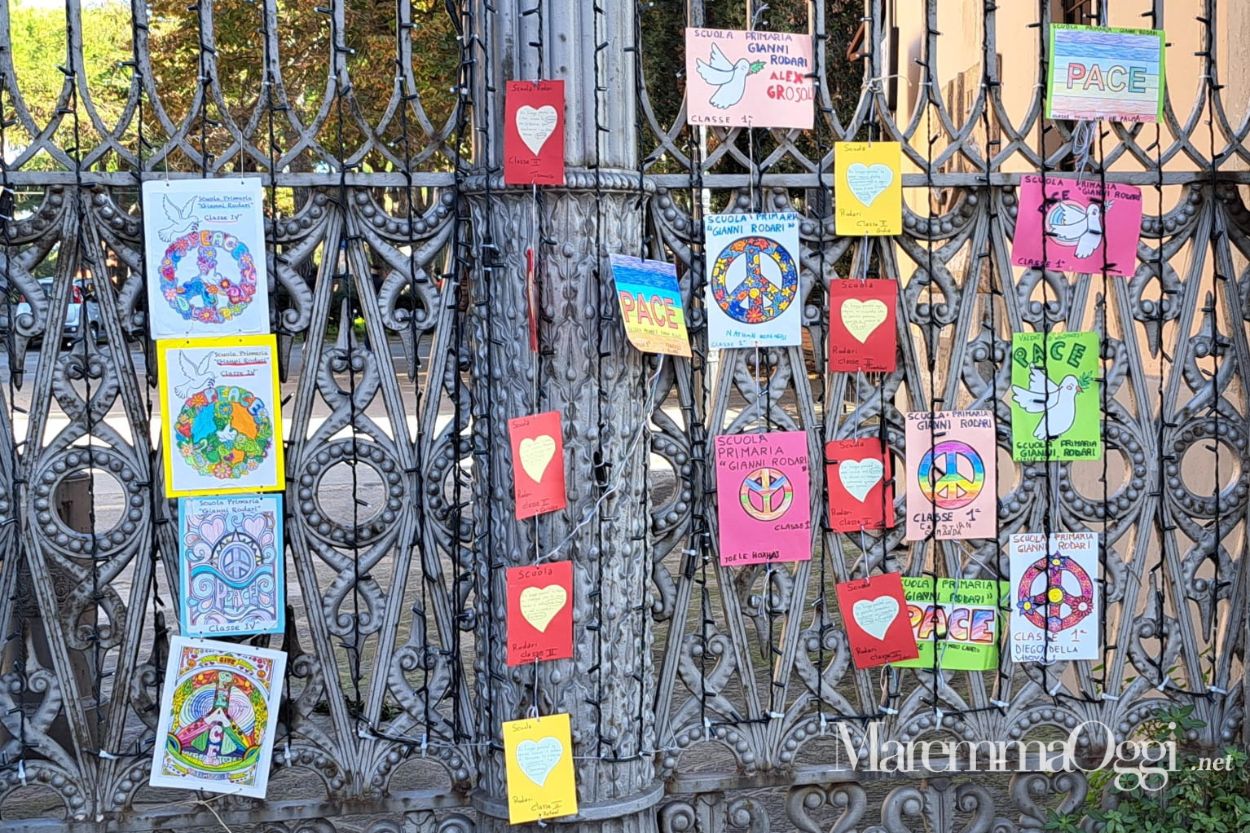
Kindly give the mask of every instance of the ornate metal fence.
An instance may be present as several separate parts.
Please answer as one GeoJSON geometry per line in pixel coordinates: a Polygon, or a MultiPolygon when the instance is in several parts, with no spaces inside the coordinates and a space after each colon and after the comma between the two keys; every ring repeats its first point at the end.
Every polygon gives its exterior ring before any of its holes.
{"type": "MultiPolygon", "coordinates": [[[[1020,173],[1072,168],[1070,126],[1042,123],[1040,83],[1012,101],[1001,66],[1045,27],[1001,28],[994,4],[968,3],[982,28],[975,72],[943,78],[937,0],[925,2],[914,68],[897,54],[893,3],[869,2],[861,56],[848,63],[826,23],[841,3],[799,8],[816,42],[817,122],[814,132],[691,130],[676,95],[678,58],[652,59],[645,50],[679,42],[681,25],[730,22],[740,4],[535,1],[396,2],[379,40],[375,4],[330,0],[324,5],[199,0],[190,10],[129,4],[130,54],[115,55],[113,120],[106,119],[82,35],[97,6],[66,0],[59,91],[41,111],[15,67],[14,2],[0,4],[0,167],[6,385],[0,415],[1,820],[8,829],[466,829],[507,823],[498,723],[537,710],[572,713],[583,824],[614,830],[1034,830],[1052,809],[1075,810],[1087,792],[1081,773],[890,781],[852,768],[837,730],[889,739],[1014,740],[1060,736],[1085,719],[1104,721],[1124,738],[1161,709],[1192,704],[1204,746],[1236,741],[1245,730],[1248,579],[1246,563],[1248,299],[1247,113],[1229,113],[1224,80],[1215,0],[1197,4],[1198,90],[1172,88],[1162,127],[1101,126],[1091,168],[1106,180],[1141,184],[1148,196],[1136,275],[1125,279],[1013,269],[1009,253],[1020,173]],[[267,802],[147,788],[159,691],[176,604],[175,546],[160,474],[152,351],[145,329],[141,179],[259,173],[269,190],[270,295],[286,380],[289,625],[278,646],[291,658],[267,802]],[[1009,334],[1047,327],[1101,332],[1106,464],[1000,464],[999,540],[905,544],[901,534],[819,535],[811,562],[729,569],[716,566],[710,438],[765,425],[808,431],[814,460],[825,439],[884,435],[901,461],[905,411],[973,407],[994,411],[1001,447],[1009,449],[1009,334]],[[1035,529],[1045,512],[1057,528],[1098,533],[1106,607],[1103,661],[980,672],[854,671],[831,596],[834,582],[865,570],[989,578],[1004,575],[1006,535],[1035,529]],[[708,354],[704,346],[702,215],[755,208],[801,212],[805,348],[708,354]],[[504,666],[503,568],[542,555],[575,563],[577,658],[529,669],[504,666]],[[825,282],[861,273],[898,279],[903,340],[899,371],[875,379],[824,372],[825,282]],[[544,76],[568,80],[568,187],[538,192],[502,188],[499,172],[503,81],[544,76]],[[868,242],[834,235],[830,191],[833,141],[871,136],[902,141],[910,167],[904,235],[868,242]],[[697,351],[692,362],[642,358],[623,341],[605,259],[607,252],[647,253],[678,262],[697,351]],[[523,523],[512,517],[506,419],[551,408],[565,414],[569,510],[523,523]],[[525,346],[524,248],[539,250],[542,351],[525,346]],[[841,116],[831,90],[849,67],[863,82],[841,116]],[[910,78],[917,104],[899,111],[895,89],[910,78]]],[[[1177,12],[1143,0],[1141,10],[1159,26],[1177,12]]],[[[1052,4],[1040,2],[1030,23],[1049,22],[1052,4]]]]}

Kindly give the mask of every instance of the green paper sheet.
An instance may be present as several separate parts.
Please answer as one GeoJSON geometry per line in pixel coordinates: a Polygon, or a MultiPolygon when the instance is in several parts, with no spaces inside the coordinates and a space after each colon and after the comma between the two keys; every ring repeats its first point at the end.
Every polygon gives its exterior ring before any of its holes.
{"type": "Polygon", "coordinates": [[[1015,461],[1057,461],[1096,460],[1101,458],[1101,405],[1099,389],[1099,334],[1091,332],[1070,333],[1017,333],[1013,334],[1011,370],[1012,456],[1015,461]]]}
{"type": "Polygon", "coordinates": [[[919,638],[919,628],[922,611],[927,611],[929,607],[935,603],[935,580],[928,577],[911,577],[903,576],[902,581],[913,633],[916,639],[919,654],[916,659],[893,662],[892,666],[910,668],[932,668],[934,664],[933,657],[933,641],[931,633],[926,632],[926,639],[919,638]]]}
{"type": "MultiPolygon", "coordinates": [[[[939,663],[941,668],[953,670],[981,671],[995,669],[998,664],[998,637],[1001,620],[997,603],[996,583],[992,580],[967,580],[941,579],[938,585],[938,600],[946,613],[946,639],[939,643],[939,663]]],[[[1009,582],[1003,582],[998,592],[1008,592],[1009,582]]]]}
{"type": "MultiPolygon", "coordinates": [[[[903,577],[904,593],[919,653],[918,659],[892,663],[897,667],[932,668],[934,664],[933,651],[938,650],[938,667],[948,670],[982,671],[995,669],[998,664],[998,630],[1001,621],[996,596],[996,582],[992,580],[939,578],[935,581],[928,577],[903,577]]],[[[997,593],[1008,593],[1009,583],[1001,582],[997,593]]]]}

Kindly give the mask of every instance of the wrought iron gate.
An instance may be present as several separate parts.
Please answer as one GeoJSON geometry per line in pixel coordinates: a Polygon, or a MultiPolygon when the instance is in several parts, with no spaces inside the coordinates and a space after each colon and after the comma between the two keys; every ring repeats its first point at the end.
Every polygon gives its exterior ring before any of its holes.
{"type": "MultiPolygon", "coordinates": [[[[357,28],[376,3],[203,0],[178,12],[194,35],[173,70],[154,60],[153,39],[173,35],[139,0],[124,15],[133,47],[115,74],[116,120],[105,121],[82,33],[96,5],[66,0],[61,90],[41,118],[13,61],[15,3],[0,3],[0,130],[6,385],[0,415],[0,613],[5,658],[0,689],[0,817],[7,828],[464,830],[507,823],[498,724],[535,709],[572,712],[583,824],[616,830],[1030,830],[1086,796],[1081,773],[890,782],[850,769],[835,726],[858,738],[877,720],[881,738],[1024,739],[1064,733],[1083,720],[1103,720],[1124,737],[1164,707],[1193,704],[1206,746],[1237,740],[1245,730],[1248,299],[1247,113],[1229,112],[1216,0],[1187,24],[1200,53],[1196,97],[1174,86],[1162,128],[1102,126],[1092,167],[1108,180],[1143,185],[1148,202],[1134,278],[1015,271],[1008,256],[1020,173],[1072,168],[1070,125],[1041,126],[1039,84],[1011,103],[1004,61],[1045,27],[1000,28],[1007,10],[969,2],[981,30],[973,70],[947,85],[936,0],[925,2],[913,69],[901,52],[893,2],[869,2],[861,54],[848,66],[825,20],[838,3],[801,8],[817,43],[817,130],[692,131],[671,91],[678,61],[636,61],[686,24],[727,23],[741,4],[561,0],[396,2],[386,47],[357,28]],[[271,294],[285,371],[291,616],[279,646],[291,657],[268,802],[151,790],[146,787],[157,700],[174,612],[174,543],[154,439],[152,350],[144,324],[140,179],[258,172],[270,193],[271,294]],[[904,544],[900,528],[882,537],[821,534],[811,563],[727,569],[716,566],[710,437],[766,425],[808,430],[814,460],[824,439],[885,435],[901,460],[906,410],[991,408],[1004,449],[1010,440],[1006,372],[1010,333],[1053,326],[1102,332],[1107,467],[1003,463],[998,541],[904,544]],[[1034,528],[1045,511],[1059,528],[1099,533],[1107,608],[1104,660],[1061,669],[1005,664],[998,674],[854,671],[831,597],[833,582],[867,569],[988,578],[1001,574],[1006,535],[1034,528]],[[755,207],[802,213],[805,349],[706,353],[701,216],[755,207]],[[539,555],[574,562],[578,658],[518,671],[502,662],[503,568],[539,555]],[[905,339],[899,371],[874,379],[824,373],[825,281],[866,272],[899,279],[905,339]],[[911,202],[902,237],[867,242],[834,235],[829,191],[833,141],[872,135],[904,142],[911,202]],[[643,358],[622,340],[605,253],[647,253],[679,262],[697,350],[693,362],[643,358]],[[567,79],[569,186],[540,192],[503,188],[498,176],[504,79],[567,79]],[[526,523],[512,518],[505,420],[549,408],[565,413],[569,511],[526,523]],[[525,346],[524,249],[534,240],[541,257],[542,352],[525,346]],[[839,118],[830,79],[862,72],[862,89],[839,118]],[[224,47],[225,23],[251,22],[243,47],[224,47]],[[443,53],[413,52],[419,33],[442,32],[443,53]],[[293,62],[300,49],[320,50],[320,77],[293,62]],[[909,78],[917,105],[898,107],[909,78]]],[[[1181,11],[1141,0],[1158,25],[1181,11]]],[[[1044,0],[1030,22],[1051,19],[1044,0]]]]}

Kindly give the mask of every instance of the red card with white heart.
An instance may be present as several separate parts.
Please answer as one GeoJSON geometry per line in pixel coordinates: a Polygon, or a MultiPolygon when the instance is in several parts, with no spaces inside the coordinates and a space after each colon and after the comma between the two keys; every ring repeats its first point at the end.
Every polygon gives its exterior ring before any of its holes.
{"type": "Polygon", "coordinates": [[[504,182],[509,185],[562,185],[565,181],[564,81],[511,81],[506,84],[504,144],[504,182]]]}
{"type": "Polygon", "coordinates": [[[825,447],[826,478],[830,529],[841,532],[853,532],[893,528],[895,521],[893,505],[894,495],[891,458],[877,437],[829,441],[825,447]]]}
{"type": "Polygon", "coordinates": [[[573,658],[573,575],[571,562],[564,561],[510,568],[506,571],[507,603],[507,663],[510,667],[531,662],[573,658]]]}
{"type": "Polygon", "coordinates": [[[554,411],[509,420],[508,427],[513,463],[515,510],[517,520],[563,509],[567,504],[561,422],[560,413],[554,411]]]}
{"type": "Polygon", "coordinates": [[[881,666],[893,662],[918,658],[918,649],[912,632],[900,574],[888,573],[864,579],[854,579],[836,585],[836,592],[855,667],[861,669],[881,666]]]}
{"type": "Polygon", "coordinates": [[[831,281],[828,290],[830,314],[828,341],[829,371],[834,372],[893,372],[896,367],[896,309],[898,288],[894,281],[881,279],[867,280],[844,279],[831,281]]]}

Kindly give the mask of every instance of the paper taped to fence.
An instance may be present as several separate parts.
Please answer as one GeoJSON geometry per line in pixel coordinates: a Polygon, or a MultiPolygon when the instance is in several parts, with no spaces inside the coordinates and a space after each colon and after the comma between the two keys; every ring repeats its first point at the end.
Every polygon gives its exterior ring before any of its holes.
{"type": "Polygon", "coordinates": [[[902,234],[902,150],[899,142],[839,142],[834,145],[836,233],[842,236],[888,236],[902,234]]]}
{"type": "Polygon", "coordinates": [[[825,474],[830,528],[835,531],[853,532],[891,528],[895,525],[892,457],[879,438],[866,438],[828,441],[825,446],[825,474]]]}
{"type": "Polygon", "coordinates": [[[715,348],[801,346],[802,307],[799,252],[798,216],[794,214],[774,213],[747,215],[713,215],[705,218],[707,265],[707,286],[705,304],[708,316],[709,346],[715,348]]]}
{"type": "Polygon", "coordinates": [[[573,654],[573,564],[567,560],[508,568],[506,575],[507,618],[507,665],[514,666],[539,661],[571,658],[573,654]]]}
{"type": "Polygon", "coordinates": [[[285,590],[282,503],[281,494],[187,497],[179,500],[179,551],[180,621],[182,634],[190,636],[229,636],[282,633],[284,625],[285,590]]]}
{"type": "Polygon", "coordinates": [[[1102,410],[1099,389],[1099,334],[1091,332],[1034,333],[1013,333],[1011,369],[1012,457],[1019,461],[1052,461],[1096,460],[1101,457],[1101,428],[1102,410]]]}
{"type": "Polygon", "coordinates": [[[164,444],[165,492],[170,497],[195,495],[279,491],[284,487],[281,408],[275,339],[274,335],[227,338],[162,341],[156,345],[161,403],[164,410],[162,425],[164,444]]]}
{"type": "Polygon", "coordinates": [[[811,129],[814,117],[813,38],[807,34],[766,31],[750,31],[686,28],[687,122],[693,125],[790,128],[811,129]]]}
{"type": "Polygon", "coordinates": [[[1012,243],[1012,261],[1014,265],[1082,273],[1131,276],[1135,273],[1143,210],[1141,188],[1109,182],[1105,187],[1096,180],[1080,180],[1047,176],[1043,187],[1043,176],[1028,174],[1021,177],[1016,227],[1012,243]]]}
{"type": "Polygon", "coordinates": [[[142,189],[149,328],[152,339],[259,334],[270,333],[269,305],[262,183],[259,177],[180,180],[150,180],[143,183],[142,189]]]}
{"type": "Polygon", "coordinates": [[[1007,583],[992,580],[921,576],[902,578],[910,623],[918,651],[918,658],[894,663],[901,667],[933,668],[935,650],[937,656],[936,667],[948,670],[983,671],[998,667],[998,642],[1000,630],[999,594],[1006,591],[1007,583]]]}
{"type": "Polygon", "coordinates": [[[870,668],[917,657],[917,646],[911,634],[901,578],[896,572],[852,580],[837,584],[835,590],[854,665],[858,669],[870,668]]]}
{"type": "Polygon", "coordinates": [[[515,514],[518,520],[563,509],[567,504],[561,412],[551,411],[539,414],[509,419],[508,428],[513,464],[515,514]]]}
{"type": "Polygon", "coordinates": [[[265,798],[275,736],[286,657],[284,651],[176,636],[171,639],[149,782],[153,787],[171,787],[265,798]]]}
{"type": "Polygon", "coordinates": [[[829,316],[828,347],[829,370],[833,372],[893,372],[896,366],[897,346],[896,313],[898,286],[894,281],[877,279],[871,280],[842,279],[830,281],[828,289],[829,316]]]}
{"type": "Polygon", "coordinates": [[[811,556],[810,464],[806,432],[796,431],[724,435],[716,437],[715,444],[720,563],[729,566],[778,561],[808,560],[811,556]]]}
{"type": "Polygon", "coordinates": [[[1051,23],[1049,31],[1049,67],[1046,117],[1052,119],[1083,120],[1103,119],[1126,123],[1160,121],[1163,116],[1165,85],[1165,33],[1160,30],[1113,28],[1051,23]]]}
{"type": "Polygon", "coordinates": [[[691,350],[676,268],[672,263],[612,254],[611,264],[620,309],[627,336],[635,348],[641,351],[690,358],[691,350]]]}
{"type": "Polygon", "coordinates": [[[1042,533],[1015,534],[1009,539],[1009,556],[1012,591],[1010,633],[1011,659],[1016,662],[1050,662],[1068,660],[1095,660],[1101,657],[1099,631],[1101,596],[1099,583],[1098,540],[1096,533],[1053,533],[1048,540],[1042,533]]]}
{"type": "Polygon", "coordinates": [[[556,714],[548,716],[504,722],[502,727],[505,761],[509,822],[515,824],[576,814],[578,810],[569,714],[556,714]]]}
{"type": "Polygon", "coordinates": [[[925,411],[906,414],[906,540],[921,540],[932,530],[937,539],[990,538],[996,534],[997,491],[994,463],[997,450],[992,412],[986,411],[938,411],[931,415],[925,411]]]}
{"type": "Polygon", "coordinates": [[[503,152],[505,185],[562,185],[565,181],[565,96],[563,80],[541,80],[537,81],[507,81],[505,87],[504,143],[503,152]]]}

